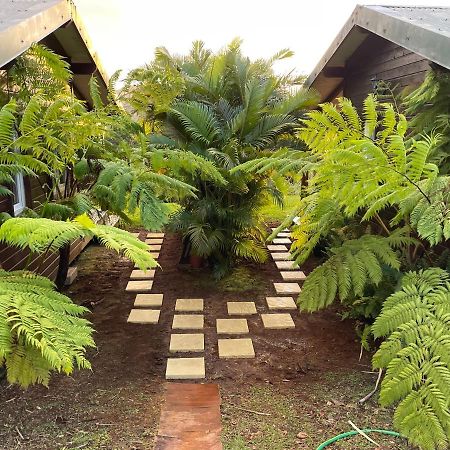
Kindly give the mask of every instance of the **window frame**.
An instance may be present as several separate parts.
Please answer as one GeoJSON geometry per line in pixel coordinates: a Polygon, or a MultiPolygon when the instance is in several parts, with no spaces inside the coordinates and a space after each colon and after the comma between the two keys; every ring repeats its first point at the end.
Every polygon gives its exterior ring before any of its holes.
{"type": "Polygon", "coordinates": [[[18,216],[25,209],[26,205],[26,199],[25,188],[24,177],[22,173],[19,173],[14,176],[14,185],[15,191],[13,201],[13,210],[14,216],[18,216]],[[17,192],[17,198],[15,197],[17,192]]]}

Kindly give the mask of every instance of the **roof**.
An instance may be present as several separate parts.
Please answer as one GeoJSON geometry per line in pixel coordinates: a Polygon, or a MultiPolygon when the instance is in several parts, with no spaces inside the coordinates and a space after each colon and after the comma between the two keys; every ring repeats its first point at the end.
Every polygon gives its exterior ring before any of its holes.
{"type": "Polygon", "coordinates": [[[66,57],[71,66],[74,87],[84,99],[90,100],[88,82],[93,73],[97,76],[104,97],[108,78],[98,55],[94,50],[86,29],[72,1],[68,0],[0,0],[2,4],[0,10],[0,68],[8,64],[25,51],[35,42],[42,42],[59,54],[66,57]]]}
{"type": "Polygon", "coordinates": [[[375,34],[415,53],[446,68],[450,69],[450,7],[426,7],[416,6],[412,7],[398,6],[366,6],[358,5],[333,42],[305,82],[306,86],[316,88],[321,94],[322,100],[327,99],[338,87],[343,80],[342,69],[348,59],[362,43],[370,33],[375,34]]]}

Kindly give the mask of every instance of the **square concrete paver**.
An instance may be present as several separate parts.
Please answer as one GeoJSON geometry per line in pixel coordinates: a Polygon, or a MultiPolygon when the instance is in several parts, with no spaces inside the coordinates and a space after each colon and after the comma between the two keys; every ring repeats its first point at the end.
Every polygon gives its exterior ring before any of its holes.
{"type": "Polygon", "coordinates": [[[161,249],[162,245],[158,244],[159,245],[149,245],[149,249],[150,251],[159,252],[161,249]]]}
{"type": "Polygon", "coordinates": [[[295,328],[295,324],[290,314],[288,313],[282,313],[278,314],[260,314],[265,328],[270,329],[282,329],[295,328]]]}
{"type": "Polygon", "coordinates": [[[274,286],[277,294],[298,294],[302,291],[298,283],[274,283],[274,286]]]}
{"type": "Polygon", "coordinates": [[[236,339],[218,339],[219,358],[254,358],[255,354],[252,341],[250,338],[238,338],[236,339]]]}
{"type": "Polygon", "coordinates": [[[172,334],[171,337],[169,351],[172,352],[200,352],[204,351],[204,335],[200,333],[196,334],[172,334]]]}
{"type": "Polygon", "coordinates": [[[275,261],[275,263],[276,265],[279,270],[298,270],[299,267],[298,266],[294,261],[275,261]]]}
{"type": "Polygon", "coordinates": [[[146,271],[138,269],[134,269],[131,274],[130,277],[131,280],[138,280],[153,279],[155,274],[155,270],[146,270],[146,271]]]}
{"type": "Polygon", "coordinates": [[[279,232],[277,235],[278,238],[286,238],[291,237],[291,233],[289,232],[279,232]]]}
{"type": "Polygon", "coordinates": [[[247,315],[256,314],[257,312],[256,307],[254,302],[227,302],[227,306],[228,314],[231,315],[247,315]]]}
{"type": "Polygon", "coordinates": [[[151,291],[153,283],[153,281],[151,280],[133,280],[129,281],[126,287],[126,291],[131,292],[147,292],[151,291]]]}
{"type": "Polygon", "coordinates": [[[248,334],[249,330],[248,326],[247,319],[216,319],[216,328],[218,334],[248,334]]]}
{"type": "Polygon", "coordinates": [[[291,244],[291,240],[288,238],[276,238],[271,242],[274,244],[291,244]]]}
{"type": "Polygon", "coordinates": [[[289,260],[293,257],[292,256],[290,252],[280,252],[276,253],[271,253],[271,258],[272,256],[273,260],[278,261],[282,260],[283,261],[289,260]]]}
{"type": "Polygon", "coordinates": [[[159,310],[132,309],[127,320],[128,323],[151,324],[157,324],[159,320],[160,312],[159,310]]]}
{"type": "Polygon", "coordinates": [[[146,244],[151,245],[161,245],[163,243],[163,239],[161,238],[153,238],[151,239],[146,239],[145,242],[146,244]]]}
{"type": "Polygon", "coordinates": [[[203,357],[198,357],[196,358],[168,358],[167,362],[166,373],[166,379],[201,379],[205,378],[205,362],[203,357]]]}
{"type": "Polygon", "coordinates": [[[283,280],[290,281],[302,281],[306,279],[306,276],[303,271],[295,270],[291,271],[285,271],[287,272],[281,271],[280,273],[283,279],[283,280]]]}
{"type": "Polygon", "coordinates": [[[149,308],[160,307],[162,306],[163,298],[163,294],[137,294],[134,302],[134,306],[137,307],[147,307],[149,308]]]}
{"type": "Polygon", "coordinates": [[[266,297],[267,304],[269,309],[272,310],[293,310],[297,309],[297,307],[293,297],[266,297]]]}
{"type": "Polygon", "coordinates": [[[176,300],[175,311],[186,312],[198,312],[203,311],[204,305],[204,300],[199,298],[197,299],[178,299],[176,300]]]}
{"type": "Polygon", "coordinates": [[[147,238],[164,238],[165,233],[161,232],[150,232],[147,234],[147,238]]]}
{"type": "Polygon", "coordinates": [[[288,248],[284,245],[267,245],[268,250],[272,252],[287,252],[288,250],[288,248]]]}
{"type": "Polygon", "coordinates": [[[203,329],[204,323],[204,315],[184,315],[180,314],[178,315],[174,315],[172,327],[174,329],[203,329]]]}

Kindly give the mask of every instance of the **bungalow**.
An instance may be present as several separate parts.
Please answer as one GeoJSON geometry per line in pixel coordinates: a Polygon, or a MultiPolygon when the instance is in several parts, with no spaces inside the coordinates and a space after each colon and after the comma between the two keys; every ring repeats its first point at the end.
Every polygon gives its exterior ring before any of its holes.
{"type": "MultiPolygon", "coordinates": [[[[91,76],[96,76],[102,97],[106,102],[108,78],[96,53],[92,51],[91,41],[73,3],[68,0],[4,0],[0,9],[0,71],[5,70],[13,64],[15,59],[36,42],[43,44],[65,58],[73,72],[72,87],[74,95],[92,105],[88,84],[91,76]]],[[[18,175],[13,189],[14,197],[0,197],[0,212],[7,212],[12,215],[19,215],[26,206],[32,208],[45,197],[45,189],[39,179],[25,177],[18,175]]],[[[9,270],[22,269],[28,258],[28,252],[0,244],[0,267],[9,270]]],[[[54,280],[58,271],[59,261],[59,254],[49,254],[45,258],[35,255],[29,267],[54,280]]],[[[70,257],[71,262],[77,257],[88,242],[84,240],[77,240],[71,244],[70,257]]]]}
{"type": "Polygon", "coordinates": [[[389,6],[364,6],[358,5],[331,45],[307,79],[305,85],[318,91],[322,102],[331,101],[342,96],[349,97],[358,108],[368,94],[377,90],[381,82],[388,83],[390,87],[398,92],[407,89],[412,89],[421,84],[432,62],[446,69],[450,69],[450,7],[411,7],[389,6]]]}

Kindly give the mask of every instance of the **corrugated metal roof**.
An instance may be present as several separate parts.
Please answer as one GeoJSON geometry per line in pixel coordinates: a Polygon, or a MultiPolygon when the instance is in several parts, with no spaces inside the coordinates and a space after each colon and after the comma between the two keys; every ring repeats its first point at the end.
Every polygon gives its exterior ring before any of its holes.
{"type": "Polygon", "coordinates": [[[0,67],[6,64],[28,49],[33,43],[39,41],[70,20],[71,17],[70,6],[67,0],[1,0],[0,15],[0,67]]]}
{"type": "Polygon", "coordinates": [[[442,66],[450,69],[450,7],[394,6],[364,6],[358,5],[325,54],[321,59],[306,81],[306,85],[317,88],[322,93],[322,99],[326,98],[341,84],[342,78],[336,77],[326,77],[323,71],[328,66],[335,67],[344,66],[346,62],[367,36],[368,31],[389,40],[442,66]]]}

